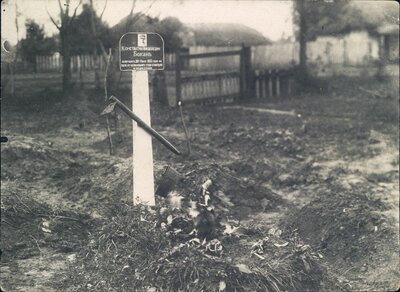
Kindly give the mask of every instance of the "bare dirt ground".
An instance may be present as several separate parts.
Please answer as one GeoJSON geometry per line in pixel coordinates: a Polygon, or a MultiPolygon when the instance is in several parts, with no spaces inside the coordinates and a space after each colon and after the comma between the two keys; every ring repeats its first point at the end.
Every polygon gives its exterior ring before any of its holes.
{"type": "MultiPolygon", "coordinates": [[[[242,227],[255,229],[259,233],[233,243],[225,243],[233,249],[251,245],[256,239],[278,228],[283,231],[288,243],[274,242],[276,249],[270,253],[281,253],[299,238],[304,246],[310,245],[330,279],[334,279],[335,287],[328,281],[306,287],[310,290],[396,290],[400,287],[399,262],[399,180],[398,79],[380,83],[375,80],[344,79],[337,78],[319,92],[270,102],[255,101],[232,108],[219,106],[196,106],[184,107],[185,118],[191,137],[193,152],[190,156],[176,156],[154,140],[155,172],[157,182],[165,166],[172,166],[196,187],[210,179],[217,194],[221,190],[229,199],[229,215],[239,220],[242,227]],[[271,114],[266,112],[243,110],[239,107],[264,108],[296,112],[295,116],[271,114]],[[361,91],[360,87],[384,93],[380,98],[361,91]]],[[[58,291],[107,290],[100,281],[94,284],[94,276],[71,278],[71,269],[78,269],[75,263],[84,264],[79,258],[97,230],[113,219],[108,217],[105,207],[120,202],[131,203],[131,122],[121,112],[116,126],[112,126],[115,154],[109,157],[104,118],[99,116],[102,109],[100,94],[82,92],[64,101],[55,101],[51,97],[19,106],[4,104],[2,108],[2,135],[8,136],[9,142],[1,146],[1,219],[1,286],[3,291],[58,291]]],[[[186,142],[178,111],[174,108],[165,108],[153,103],[152,110],[152,125],[185,153],[186,142]]],[[[128,103],[129,94],[122,93],[119,97],[128,103]]],[[[313,273],[305,262],[304,273],[313,273]]]]}

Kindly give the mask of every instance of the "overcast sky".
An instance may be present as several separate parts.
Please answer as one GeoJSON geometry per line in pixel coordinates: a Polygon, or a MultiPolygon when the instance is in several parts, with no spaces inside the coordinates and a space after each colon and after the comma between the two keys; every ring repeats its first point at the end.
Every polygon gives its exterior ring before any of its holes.
{"type": "MultiPolygon", "coordinates": [[[[148,11],[148,14],[162,18],[169,16],[173,16],[178,18],[184,23],[201,23],[205,22],[224,23],[241,23],[257,30],[269,39],[276,40],[293,35],[292,16],[292,1],[286,1],[249,0],[245,1],[215,0],[168,0],[148,1],[138,0],[136,6],[135,10],[140,11],[149,7],[150,4],[154,3],[148,11]]],[[[17,38],[16,34],[15,21],[16,14],[15,5],[15,1],[17,1],[19,15],[18,19],[19,27],[19,39],[24,38],[25,34],[25,23],[26,19],[33,19],[37,22],[44,25],[45,31],[49,36],[58,31],[50,21],[45,7],[56,20],[59,13],[58,2],[55,0],[6,0],[2,2],[2,40],[6,39],[15,45],[17,38]]],[[[103,18],[110,26],[114,25],[129,13],[132,4],[132,0],[108,0],[108,3],[103,18]]],[[[94,0],[96,10],[100,12],[104,6],[105,0],[94,0]]],[[[74,8],[78,2],[77,0],[71,0],[71,7],[74,8]]]]}

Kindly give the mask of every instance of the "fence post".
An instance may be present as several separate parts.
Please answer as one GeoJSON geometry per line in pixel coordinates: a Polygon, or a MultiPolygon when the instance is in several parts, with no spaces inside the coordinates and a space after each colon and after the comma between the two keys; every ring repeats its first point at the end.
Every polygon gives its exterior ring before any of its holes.
{"type": "Polygon", "coordinates": [[[272,70],[268,70],[268,86],[269,94],[269,98],[272,98],[273,96],[273,84],[272,77],[273,79],[272,70]]]}
{"type": "Polygon", "coordinates": [[[164,105],[168,105],[168,98],[166,80],[165,71],[156,71],[152,80],[153,82],[152,86],[153,90],[153,99],[158,101],[162,104],[164,105]]]}
{"type": "Polygon", "coordinates": [[[280,79],[280,73],[278,69],[276,72],[276,96],[279,97],[280,97],[280,87],[281,89],[280,82],[281,84],[280,79]]]}
{"type": "Polygon", "coordinates": [[[254,80],[251,68],[251,47],[249,46],[245,46],[243,43],[241,52],[240,73],[240,80],[241,78],[240,85],[240,92],[241,98],[242,100],[247,99],[253,96],[254,92],[254,80]]]}
{"type": "Polygon", "coordinates": [[[79,55],[78,58],[78,65],[79,75],[80,87],[82,88],[84,87],[83,74],[83,69],[82,58],[81,60],[82,56],[83,55],[79,55]]]}
{"type": "Polygon", "coordinates": [[[250,46],[246,46],[245,53],[245,60],[246,80],[246,95],[248,99],[253,98],[254,98],[255,91],[254,76],[254,72],[252,71],[251,56],[251,48],[250,46]]]}
{"type": "Polygon", "coordinates": [[[240,78],[239,82],[240,90],[240,99],[243,100],[245,99],[245,59],[245,51],[244,53],[245,48],[243,44],[242,47],[240,54],[240,78]]]}
{"type": "Polygon", "coordinates": [[[262,92],[261,97],[263,98],[267,98],[267,87],[268,89],[267,81],[266,72],[265,69],[262,73],[260,83],[261,81],[261,86],[262,92]]]}
{"type": "Polygon", "coordinates": [[[176,82],[176,103],[180,102],[178,101],[182,101],[181,98],[181,64],[180,48],[178,48],[175,55],[176,57],[175,62],[175,66],[176,76],[175,74],[176,82]]]}
{"type": "Polygon", "coordinates": [[[260,79],[261,79],[258,70],[256,70],[254,74],[255,92],[255,96],[258,100],[261,97],[260,92],[261,92],[260,79]]]}
{"type": "Polygon", "coordinates": [[[38,72],[38,68],[40,63],[39,60],[40,60],[40,56],[36,55],[38,56],[35,56],[34,71],[34,73],[37,73],[38,72]]]}

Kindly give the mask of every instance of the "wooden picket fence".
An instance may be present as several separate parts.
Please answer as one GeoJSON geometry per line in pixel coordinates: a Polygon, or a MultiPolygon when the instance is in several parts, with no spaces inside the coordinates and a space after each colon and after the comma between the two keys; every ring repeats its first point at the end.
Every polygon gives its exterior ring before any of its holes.
{"type": "MultiPolygon", "coordinates": [[[[62,56],[57,54],[50,56],[36,56],[36,67],[38,73],[51,72],[62,72],[62,56]]],[[[93,55],[78,55],[74,56],[71,56],[71,72],[91,71],[95,69],[96,64],[95,59],[93,55]]],[[[165,70],[173,70],[175,67],[176,57],[175,53],[165,53],[165,70]]],[[[98,69],[104,72],[106,65],[104,59],[100,56],[98,56],[98,69]]]]}
{"type": "MultiPolygon", "coordinates": [[[[164,84],[157,87],[158,95],[168,95],[175,100],[170,100],[170,105],[177,102],[206,104],[224,102],[229,102],[254,98],[270,98],[291,95],[295,90],[293,69],[264,69],[254,68],[252,55],[253,51],[251,47],[242,47],[237,50],[229,50],[214,48],[215,51],[200,53],[189,53],[189,51],[177,54],[165,54],[166,68],[175,68],[175,72],[166,69],[164,84]],[[228,60],[232,61],[227,66],[223,66],[228,60]]],[[[30,88],[36,87],[45,88],[61,88],[62,57],[58,56],[47,57],[39,56],[37,60],[38,73],[25,75],[28,79],[18,73],[15,83],[17,87],[25,87],[27,80],[33,83],[30,88]]],[[[72,56],[71,62],[72,80],[75,85],[84,88],[94,88],[94,71],[95,61],[91,55],[72,56]]],[[[130,87],[131,79],[129,72],[120,72],[116,78],[118,87],[130,87]]],[[[99,55],[98,64],[101,73],[105,70],[104,60],[99,55]]]]}
{"type": "Polygon", "coordinates": [[[219,73],[203,74],[195,76],[185,77],[181,78],[181,99],[186,103],[196,102],[207,103],[228,102],[233,101],[237,98],[240,92],[240,72],[225,72],[223,73],[219,73]]]}
{"type": "Polygon", "coordinates": [[[202,53],[178,54],[176,64],[176,99],[185,103],[197,103],[204,104],[226,102],[256,98],[271,98],[285,96],[290,96],[295,90],[295,76],[293,68],[287,69],[275,69],[253,70],[251,60],[251,47],[242,46],[240,50],[206,52],[202,53]],[[231,71],[223,70],[216,71],[213,66],[219,63],[227,58],[231,58],[232,61],[237,59],[240,61],[234,63],[236,67],[230,67],[231,71]],[[206,69],[214,68],[211,72],[207,70],[197,71],[198,67],[191,66],[191,64],[201,64],[202,59],[206,61],[202,64],[210,64],[206,69]],[[189,61],[189,66],[183,70],[182,65],[184,61],[189,61]]]}
{"type": "Polygon", "coordinates": [[[222,51],[201,53],[193,53],[177,54],[175,70],[176,82],[176,100],[186,103],[199,103],[203,104],[212,103],[233,101],[243,98],[247,93],[249,86],[247,79],[250,59],[250,47],[244,47],[239,50],[222,51]],[[199,72],[190,65],[193,61],[202,60],[212,60],[213,64],[226,57],[238,57],[240,61],[235,71],[221,71],[199,72]]]}
{"type": "Polygon", "coordinates": [[[294,71],[286,69],[277,69],[273,70],[254,70],[254,84],[253,88],[254,92],[253,95],[257,98],[270,98],[283,96],[289,96],[295,91],[295,86],[294,71]]]}

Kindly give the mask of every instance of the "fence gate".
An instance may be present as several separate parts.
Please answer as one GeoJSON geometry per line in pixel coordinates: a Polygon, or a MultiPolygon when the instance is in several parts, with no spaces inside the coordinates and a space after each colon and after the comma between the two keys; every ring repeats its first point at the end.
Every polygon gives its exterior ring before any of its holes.
{"type": "MultiPolygon", "coordinates": [[[[181,101],[184,103],[200,103],[204,104],[222,102],[229,102],[241,99],[245,99],[249,94],[251,85],[251,54],[250,47],[243,46],[241,50],[237,50],[218,52],[212,52],[193,54],[185,54],[177,53],[176,64],[176,91],[177,101],[181,101]],[[217,66],[222,62],[215,62],[228,56],[235,56],[239,57],[239,62],[235,62],[238,65],[236,70],[223,70],[223,66],[217,66]],[[214,68],[212,71],[195,71],[196,63],[190,60],[200,59],[202,67],[208,63],[218,64],[215,66],[209,66],[214,68]]],[[[227,62],[234,62],[233,58],[225,58],[227,62]]]]}

